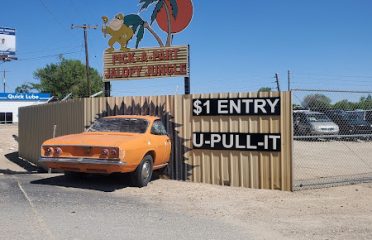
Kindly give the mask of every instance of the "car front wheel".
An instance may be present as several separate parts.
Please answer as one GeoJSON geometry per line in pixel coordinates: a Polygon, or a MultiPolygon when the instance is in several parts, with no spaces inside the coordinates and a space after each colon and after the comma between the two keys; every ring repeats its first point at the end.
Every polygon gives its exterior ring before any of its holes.
{"type": "Polygon", "coordinates": [[[138,187],[142,187],[147,186],[151,179],[153,171],[153,160],[152,156],[148,155],[146,155],[143,159],[140,164],[137,168],[135,172],[132,173],[132,180],[134,185],[138,187]]]}

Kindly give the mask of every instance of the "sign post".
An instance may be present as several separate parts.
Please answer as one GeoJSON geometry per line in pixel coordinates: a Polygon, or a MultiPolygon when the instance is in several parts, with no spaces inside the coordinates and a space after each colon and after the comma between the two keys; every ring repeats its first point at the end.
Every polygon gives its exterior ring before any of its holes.
{"type": "Polygon", "coordinates": [[[111,86],[110,81],[106,81],[108,82],[104,82],[104,96],[106,97],[110,97],[111,93],[111,86]]]}

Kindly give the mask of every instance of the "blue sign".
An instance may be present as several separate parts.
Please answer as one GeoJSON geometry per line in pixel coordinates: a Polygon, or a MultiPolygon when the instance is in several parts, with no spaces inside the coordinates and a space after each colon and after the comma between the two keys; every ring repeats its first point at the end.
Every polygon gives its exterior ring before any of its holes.
{"type": "Polygon", "coordinates": [[[51,96],[51,94],[49,93],[0,93],[0,101],[47,101],[51,96]]]}

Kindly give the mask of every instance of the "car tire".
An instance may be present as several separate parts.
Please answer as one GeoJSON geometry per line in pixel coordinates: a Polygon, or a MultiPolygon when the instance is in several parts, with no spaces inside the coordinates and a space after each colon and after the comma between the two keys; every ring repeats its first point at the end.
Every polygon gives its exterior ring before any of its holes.
{"type": "Polygon", "coordinates": [[[140,188],[146,186],[150,181],[152,177],[153,169],[153,159],[151,155],[146,155],[141,162],[135,171],[135,172],[132,173],[132,181],[133,185],[140,188]]]}

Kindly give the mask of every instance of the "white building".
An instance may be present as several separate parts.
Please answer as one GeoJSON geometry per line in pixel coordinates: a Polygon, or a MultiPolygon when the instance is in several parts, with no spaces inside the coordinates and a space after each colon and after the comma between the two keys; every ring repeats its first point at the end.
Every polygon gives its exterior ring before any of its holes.
{"type": "Polygon", "coordinates": [[[18,123],[18,108],[21,107],[45,103],[49,100],[51,94],[45,93],[23,93],[25,94],[17,93],[0,93],[0,124],[11,123],[18,123]]]}

